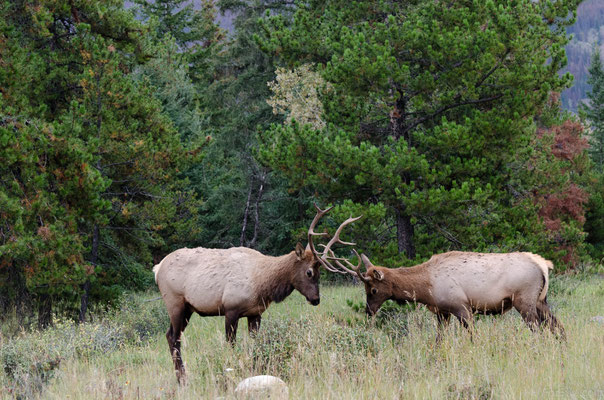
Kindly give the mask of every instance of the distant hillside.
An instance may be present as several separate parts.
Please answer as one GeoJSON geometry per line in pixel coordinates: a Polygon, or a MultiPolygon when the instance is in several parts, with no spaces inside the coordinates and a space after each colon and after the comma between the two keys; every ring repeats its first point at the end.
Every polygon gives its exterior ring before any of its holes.
{"type": "Polygon", "coordinates": [[[577,22],[566,31],[574,36],[572,40],[566,48],[568,59],[568,66],[566,70],[571,72],[575,78],[574,85],[570,88],[562,93],[562,103],[564,108],[575,112],[580,101],[586,98],[586,93],[589,89],[589,85],[587,85],[588,70],[594,47],[597,43],[600,47],[601,54],[604,54],[604,0],[586,0],[579,6],[577,16],[577,22]]]}

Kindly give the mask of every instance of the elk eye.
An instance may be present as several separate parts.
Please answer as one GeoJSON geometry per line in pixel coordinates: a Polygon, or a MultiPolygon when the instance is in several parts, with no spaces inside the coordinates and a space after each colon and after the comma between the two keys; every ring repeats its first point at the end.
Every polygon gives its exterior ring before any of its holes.
{"type": "Polygon", "coordinates": [[[371,294],[373,295],[377,294],[378,291],[377,288],[376,289],[375,287],[371,289],[371,294]]]}
{"type": "Polygon", "coordinates": [[[309,278],[313,276],[313,272],[312,269],[308,269],[306,272],[306,274],[309,278]]]}

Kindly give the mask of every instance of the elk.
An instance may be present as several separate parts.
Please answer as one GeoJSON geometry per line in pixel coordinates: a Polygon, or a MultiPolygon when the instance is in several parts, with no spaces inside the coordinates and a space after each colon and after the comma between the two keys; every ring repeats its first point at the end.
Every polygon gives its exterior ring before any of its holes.
{"type": "Polygon", "coordinates": [[[318,252],[313,243],[313,236],[326,236],[328,233],[316,233],[314,229],[319,219],[331,209],[322,210],[315,205],[317,212],[308,231],[308,243],[305,249],[299,242],[291,253],[278,257],[268,256],[249,248],[237,247],[227,249],[185,248],[172,252],[153,268],[158,286],[170,317],[170,326],[166,335],[179,383],[186,377],[180,349],[181,345],[180,338],[194,312],[202,316],[225,316],[226,340],[231,344],[235,343],[238,320],[247,316],[249,333],[254,333],[260,328],[261,315],[272,302],[281,302],[296,289],[313,305],[318,305],[320,301],[319,288],[319,269],[321,265],[333,272],[343,272],[335,269],[325,260],[333,254],[332,245],[336,243],[351,245],[338,239],[343,227],[360,218],[350,218],[342,223],[334,236],[325,247],[324,252],[318,252]]]}
{"type": "Polygon", "coordinates": [[[547,302],[547,294],[549,282],[549,270],[553,268],[553,263],[538,255],[526,252],[504,253],[481,253],[453,251],[432,256],[430,260],[414,267],[392,269],[373,265],[367,256],[361,255],[356,266],[346,260],[338,259],[347,263],[351,270],[340,263],[340,267],[358,278],[364,283],[366,292],[366,313],[374,316],[385,300],[391,299],[399,303],[412,302],[422,303],[437,316],[438,326],[437,342],[440,342],[440,330],[449,323],[451,315],[455,316],[465,328],[469,329],[474,313],[493,315],[503,314],[513,307],[518,311],[528,326],[533,330],[538,326],[547,325],[554,335],[557,331],[564,338],[564,329],[552,313],[547,302]],[[366,273],[360,272],[361,262],[365,265],[366,273]]]}

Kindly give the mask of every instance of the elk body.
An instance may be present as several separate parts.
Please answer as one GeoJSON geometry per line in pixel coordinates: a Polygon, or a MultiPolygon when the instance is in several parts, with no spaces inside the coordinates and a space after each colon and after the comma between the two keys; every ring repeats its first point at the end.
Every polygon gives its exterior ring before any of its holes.
{"type": "Polygon", "coordinates": [[[502,314],[514,307],[532,330],[539,325],[547,325],[554,334],[557,330],[563,337],[563,327],[552,314],[547,303],[547,295],[549,279],[549,271],[554,264],[538,255],[524,252],[508,253],[479,253],[454,251],[436,255],[426,262],[415,267],[391,269],[373,265],[365,255],[360,256],[367,270],[364,274],[360,272],[360,264],[353,268],[355,273],[365,284],[368,314],[372,315],[376,313],[384,301],[391,299],[398,302],[416,302],[425,304],[430,311],[436,314],[440,329],[448,323],[452,314],[456,317],[464,327],[468,328],[474,313],[487,314],[502,314]]]}
{"type": "Polygon", "coordinates": [[[170,326],[166,335],[179,383],[184,378],[185,372],[180,350],[180,337],[194,312],[202,316],[224,316],[226,338],[229,343],[235,342],[238,320],[247,316],[249,332],[254,332],[260,328],[261,315],[271,303],[282,301],[296,289],[313,305],[318,305],[320,301],[319,288],[319,267],[326,264],[322,259],[333,253],[330,248],[333,243],[342,243],[338,237],[343,227],[357,219],[353,217],[344,222],[338,229],[335,236],[328,244],[323,253],[318,253],[312,242],[312,236],[321,236],[326,235],[314,233],[314,228],[319,219],[330,209],[321,210],[317,207],[318,212],[309,228],[308,237],[308,244],[305,249],[299,242],[292,253],[278,257],[267,256],[249,248],[239,247],[227,249],[187,248],[177,250],[167,256],[153,269],[157,283],[170,318],[170,326]]]}

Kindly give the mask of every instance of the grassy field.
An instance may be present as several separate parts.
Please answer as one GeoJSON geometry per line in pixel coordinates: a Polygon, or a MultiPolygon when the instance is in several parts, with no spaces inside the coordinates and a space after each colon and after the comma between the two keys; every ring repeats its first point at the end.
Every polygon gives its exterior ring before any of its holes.
{"type": "Polygon", "coordinates": [[[44,333],[28,333],[15,340],[0,336],[0,360],[4,367],[0,374],[0,392],[3,398],[34,397],[53,399],[198,399],[233,398],[236,384],[246,377],[261,374],[276,375],[288,383],[291,399],[604,399],[604,325],[591,319],[604,313],[604,280],[601,276],[552,278],[549,300],[555,313],[565,326],[568,340],[563,344],[547,333],[534,335],[524,325],[515,310],[502,317],[477,317],[473,339],[454,322],[448,329],[441,344],[435,345],[435,317],[422,307],[372,322],[349,306],[346,300],[364,301],[364,291],[359,287],[322,287],[322,304],[316,308],[306,304],[302,296],[295,293],[282,303],[272,305],[264,315],[260,334],[254,338],[248,337],[246,320],[240,320],[237,344],[233,349],[224,342],[224,318],[202,318],[194,316],[184,335],[183,354],[188,374],[188,384],[181,387],[177,385],[164,333],[168,322],[161,301],[143,301],[156,297],[154,293],[130,298],[126,307],[81,328],[65,322],[44,333]]]}

